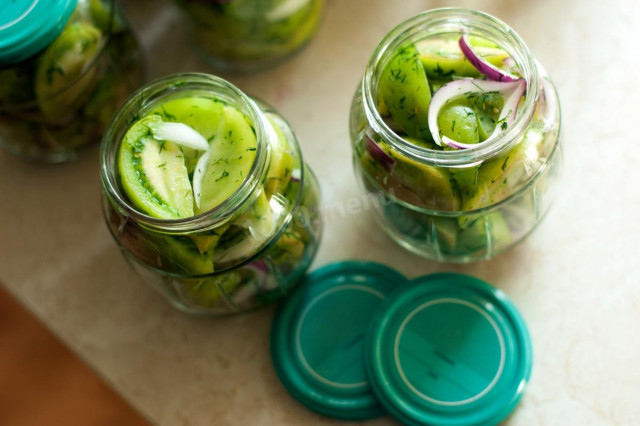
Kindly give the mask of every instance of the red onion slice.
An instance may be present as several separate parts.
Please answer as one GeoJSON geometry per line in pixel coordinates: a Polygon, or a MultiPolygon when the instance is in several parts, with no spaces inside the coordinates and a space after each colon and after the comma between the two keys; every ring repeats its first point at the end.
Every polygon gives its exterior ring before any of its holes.
{"type": "Polygon", "coordinates": [[[371,156],[375,160],[380,163],[387,172],[390,172],[393,168],[395,164],[395,160],[391,157],[375,142],[368,136],[367,137],[366,150],[371,156]]]}
{"type": "Polygon", "coordinates": [[[503,82],[512,82],[517,80],[518,78],[509,74],[486,61],[474,52],[466,36],[462,35],[459,40],[459,45],[464,55],[471,64],[481,73],[491,80],[503,82]]]}
{"type": "Polygon", "coordinates": [[[475,79],[462,79],[449,82],[436,91],[431,101],[428,112],[428,124],[435,143],[440,146],[444,144],[457,149],[475,148],[493,143],[505,129],[505,125],[497,125],[491,135],[485,140],[476,144],[467,144],[455,141],[445,136],[442,138],[438,126],[438,116],[443,107],[455,99],[475,93],[480,93],[492,91],[501,93],[504,98],[504,104],[499,116],[502,123],[506,123],[506,128],[515,121],[518,105],[525,91],[526,83],[522,78],[512,82],[503,82],[475,79]]]}

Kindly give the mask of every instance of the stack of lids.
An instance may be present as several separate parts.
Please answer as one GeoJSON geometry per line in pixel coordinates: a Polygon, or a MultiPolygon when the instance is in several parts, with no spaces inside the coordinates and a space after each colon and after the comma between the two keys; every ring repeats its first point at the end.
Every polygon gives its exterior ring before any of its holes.
{"type": "Polygon", "coordinates": [[[400,273],[382,265],[363,262],[343,262],[326,266],[311,273],[300,287],[277,311],[272,328],[271,343],[272,358],[279,377],[293,396],[311,410],[338,419],[361,420],[388,414],[408,425],[485,425],[498,423],[516,407],[530,376],[532,363],[531,341],[523,320],[513,304],[503,292],[478,279],[466,275],[447,273],[428,275],[410,281],[400,273]]]}

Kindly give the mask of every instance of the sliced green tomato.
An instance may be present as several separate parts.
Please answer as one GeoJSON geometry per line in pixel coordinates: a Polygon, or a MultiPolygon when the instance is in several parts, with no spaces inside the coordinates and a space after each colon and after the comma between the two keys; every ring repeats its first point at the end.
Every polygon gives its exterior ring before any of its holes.
{"type": "Polygon", "coordinates": [[[234,225],[227,234],[224,235],[218,246],[219,248],[213,259],[217,262],[236,261],[248,258],[252,256],[260,250],[269,240],[277,230],[277,218],[275,217],[270,204],[265,195],[264,191],[262,191],[251,207],[234,221],[234,225]]]}
{"type": "MultiPolygon", "coordinates": [[[[211,98],[199,97],[190,97],[171,100],[154,109],[150,114],[157,114],[163,117],[163,120],[169,122],[177,122],[185,124],[194,129],[210,142],[215,135],[223,115],[224,103],[211,98]]],[[[193,173],[201,152],[187,147],[180,147],[185,155],[185,163],[190,174],[193,173]]]]}
{"type": "Polygon", "coordinates": [[[389,192],[392,197],[422,208],[443,211],[457,211],[460,207],[460,195],[451,175],[447,169],[424,165],[407,158],[393,150],[386,144],[380,142],[380,147],[391,157],[395,160],[396,164],[390,173],[386,170],[365,150],[360,159],[364,172],[382,188],[389,192]]]}
{"type": "Polygon", "coordinates": [[[257,142],[255,134],[247,118],[239,110],[226,105],[223,110],[223,118],[220,122],[216,135],[210,144],[207,164],[199,172],[198,167],[194,173],[194,189],[198,185],[200,190],[194,195],[198,201],[196,210],[198,214],[213,209],[231,196],[238,188],[246,178],[253,164],[257,147],[257,142]],[[202,182],[197,185],[196,180],[202,182]]]}
{"type": "Polygon", "coordinates": [[[411,44],[399,50],[386,66],[381,75],[378,88],[378,95],[383,101],[392,117],[404,131],[409,136],[430,141],[432,137],[428,125],[428,110],[431,98],[431,94],[427,78],[420,62],[418,52],[415,46],[411,44]]]}
{"type": "Polygon", "coordinates": [[[253,236],[259,240],[265,240],[275,233],[276,229],[276,224],[271,206],[264,190],[263,190],[254,203],[244,225],[250,229],[253,236]]]}
{"type": "Polygon", "coordinates": [[[158,248],[158,252],[161,253],[163,258],[170,262],[175,270],[180,273],[188,275],[202,275],[214,272],[214,266],[211,256],[200,253],[198,249],[192,241],[187,237],[181,237],[169,235],[161,235],[154,241],[158,248]]]}
{"type": "Polygon", "coordinates": [[[462,197],[463,203],[464,205],[464,200],[474,196],[477,190],[479,166],[472,166],[474,167],[458,168],[450,168],[449,170],[459,189],[462,197]]]}
{"type": "Polygon", "coordinates": [[[223,116],[223,111],[225,104],[221,101],[210,98],[198,97],[185,97],[168,101],[153,110],[150,114],[157,114],[163,117],[163,120],[169,122],[177,122],[185,124],[194,129],[206,139],[210,140],[215,136],[220,122],[223,116]]]}
{"type": "Polygon", "coordinates": [[[507,224],[502,214],[495,210],[494,212],[483,214],[476,218],[471,220],[468,227],[459,233],[456,251],[464,253],[487,248],[492,246],[492,251],[507,245],[511,242],[511,235],[507,224]]]}
{"type": "Polygon", "coordinates": [[[242,277],[239,270],[237,271],[210,278],[200,280],[193,282],[184,283],[183,288],[193,302],[202,307],[213,308],[223,303],[224,293],[230,294],[236,290],[242,283],[242,277]]]}
{"type": "Polygon", "coordinates": [[[275,245],[279,250],[275,251],[275,256],[271,257],[275,263],[289,261],[289,262],[298,260],[304,255],[305,245],[300,235],[299,235],[294,232],[286,232],[276,241],[275,245]]]}
{"type": "Polygon", "coordinates": [[[183,218],[193,216],[193,194],[182,152],[176,144],[168,141],[158,141],[153,139],[149,125],[163,121],[158,115],[152,115],[144,118],[133,125],[126,134],[120,146],[118,162],[122,187],[132,203],[143,212],[155,217],[165,219],[183,218]]]}
{"type": "Polygon", "coordinates": [[[269,121],[274,130],[276,137],[270,138],[271,142],[271,155],[270,166],[267,175],[267,181],[264,190],[268,199],[275,193],[283,191],[287,186],[291,178],[291,175],[295,165],[293,156],[287,139],[281,127],[285,123],[280,123],[278,119],[271,115],[267,115],[269,121]]]}
{"type": "Polygon", "coordinates": [[[431,217],[432,225],[432,240],[437,242],[442,253],[450,253],[455,249],[457,242],[457,238],[459,229],[455,220],[451,218],[439,217],[435,216],[431,217]]]}
{"type": "Polygon", "coordinates": [[[94,62],[99,54],[102,43],[102,34],[100,30],[90,24],[82,22],[76,22],[67,26],[56,40],[47,48],[39,59],[36,72],[35,91],[42,112],[49,121],[58,123],[71,119],[84,103],[96,84],[96,68],[94,62]]]}
{"type": "MultiPolygon", "coordinates": [[[[449,38],[437,38],[422,40],[415,44],[419,52],[421,62],[429,79],[446,80],[450,81],[454,76],[463,77],[474,77],[480,75],[476,68],[465,58],[458,44],[459,36],[449,38]]],[[[470,42],[476,53],[485,60],[497,67],[502,67],[504,59],[509,55],[503,50],[485,40],[471,37],[470,42]]]]}
{"type": "Polygon", "coordinates": [[[538,146],[542,138],[541,130],[535,128],[528,130],[523,140],[508,152],[486,162],[481,165],[478,172],[477,193],[472,197],[463,201],[463,210],[473,210],[497,203],[514,193],[530,177],[528,171],[532,170],[534,164],[538,159],[538,146]]]}
{"type": "Polygon", "coordinates": [[[227,223],[218,227],[214,230],[207,234],[202,234],[190,236],[201,254],[209,256],[212,256],[214,251],[223,235],[230,226],[230,223],[227,223]]]}
{"type": "Polygon", "coordinates": [[[438,126],[441,136],[446,136],[455,141],[467,144],[479,143],[480,139],[476,115],[474,109],[468,105],[468,101],[465,98],[448,103],[443,108],[438,116],[438,126]]]}
{"type": "Polygon", "coordinates": [[[31,80],[29,70],[32,68],[25,63],[21,66],[13,67],[12,68],[0,69],[0,105],[7,104],[5,105],[17,104],[29,101],[33,99],[33,86],[31,80]]]}
{"type": "Polygon", "coordinates": [[[393,191],[404,193],[408,191],[414,195],[417,199],[412,201],[409,198],[407,201],[429,209],[447,211],[455,211],[459,209],[460,203],[460,196],[457,189],[453,183],[452,177],[448,170],[444,168],[434,167],[418,163],[399,154],[394,152],[388,151],[397,162],[391,173],[390,178],[397,179],[398,184],[392,186],[393,191]]]}
{"type": "Polygon", "coordinates": [[[90,15],[93,22],[102,30],[106,32],[110,32],[113,34],[123,31],[126,27],[120,15],[114,12],[113,8],[111,6],[113,3],[109,1],[99,0],[89,0],[90,15]]]}
{"type": "Polygon", "coordinates": [[[444,105],[437,118],[437,123],[440,134],[460,143],[469,144],[479,143],[487,139],[494,131],[496,124],[500,122],[500,112],[504,105],[504,97],[498,92],[477,92],[454,100],[444,105]]]}
{"type": "Polygon", "coordinates": [[[440,150],[441,148],[432,141],[427,141],[420,139],[407,136],[405,136],[404,139],[409,142],[416,146],[418,146],[429,149],[440,150]]]}

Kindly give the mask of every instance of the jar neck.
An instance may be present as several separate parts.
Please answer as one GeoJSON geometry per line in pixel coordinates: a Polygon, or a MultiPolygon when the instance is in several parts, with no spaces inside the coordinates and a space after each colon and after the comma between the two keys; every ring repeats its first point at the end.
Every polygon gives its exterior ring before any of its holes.
{"type": "Polygon", "coordinates": [[[520,140],[522,135],[532,120],[538,99],[539,89],[539,80],[536,63],[528,48],[516,32],[503,22],[485,13],[460,8],[443,8],[424,12],[402,23],[388,33],[375,50],[368,63],[362,83],[363,103],[366,116],[372,131],[381,137],[398,151],[409,158],[419,162],[435,166],[450,167],[461,167],[477,164],[509,149],[520,140]],[[405,140],[388,127],[377,110],[377,91],[379,79],[386,65],[401,46],[428,38],[453,35],[462,33],[486,39],[501,47],[515,62],[526,84],[525,100],[519,108],[516,119],[495,143],[468,149],[440,151],[417,146],[405,140]]]}
{"type": "Polygon", "coordinates": [[[267,172],[268,158],[270,154],[269,139],[270,126],[265,115],[257,104],[234,85],[218,77],[198,73],[175,74],[153,81],[129,97],[108,126],[102,141],[100,157],[102,184],[106,195],[117,210],[126,217],[149,228],[168,233],[184,233],[211,229],[223,224],[254,201],[257,195],[259,186],[267,172]],[[119,182],[117,161],[120,144],[132,124],[137,120],[167,101],[187,97],[205,97],[220,100],[244,113],[252,124],[257,138],[256,155],[251,168],[246,177],[235,192],[215,208],[193,217],[177,219],[160,219],[149,216],[134,208],[125,195],[119,182]]]}

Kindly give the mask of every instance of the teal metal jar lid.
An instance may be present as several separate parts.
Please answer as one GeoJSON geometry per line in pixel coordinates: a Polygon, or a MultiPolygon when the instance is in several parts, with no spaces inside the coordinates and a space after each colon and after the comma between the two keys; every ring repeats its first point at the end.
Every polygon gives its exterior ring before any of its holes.
{"type": "Polygon", "coordinates": [[[507,416],[516,406],[530,377],[532,362],[532,348],[529,334],[522,318],[513,304],[503,292],[475,278],[461,274],[446,273],[426,276],[412,281],[410,285],[393,293],[383,303],[375,318],[373,326],[365,344],[366,365],[372,388],[386,410],[405,425],[435,424],[440,425],[483,425],[496,424],[507,416]]]}
{"type": "Polygon", "coordinates": [[[0,4],[0,66],[16,63],[24,60],[34,55],[53,42],[63,29],[76,7],[77,0],[2,0],[0,4]]]}
{"type": "Polygon", "coordinates": [[[382,265],[365,262],[342,262],[325,266],[312,272],[286,302],[277,311],[271,329],[271,352],[276,371],[285,386],[295,398],[308,408],[321,414],[345,420],[358,420],[376,417],[385,414],[370,387],[364,362],[364,342],[375,314],[385,297],[398,287],[407,283],[408,279],[398,272],[382,265]]]}

